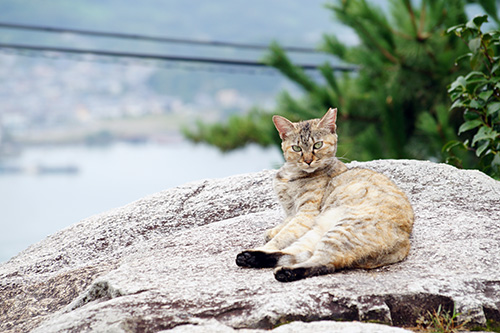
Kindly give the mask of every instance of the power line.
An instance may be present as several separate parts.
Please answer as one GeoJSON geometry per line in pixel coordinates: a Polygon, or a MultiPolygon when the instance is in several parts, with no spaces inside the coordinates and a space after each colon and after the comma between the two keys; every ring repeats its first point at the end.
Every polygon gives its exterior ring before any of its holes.
{"type": "MultiPolygon", "coordinates": [[[[149,36],[137,34],[131,34],[111,32],[93,31],[89,30],[65,28],[20,24],[0,22],[0,28],[15,29],[54,33],[69,33],[76,34],[99,37],[105,37],[123,39],[128,39],[166,43],[172,43],[221,47],[227,47],[243,49],[268,50],[270,46],[261,44],[241,43],[223,41],[205,40],[199,40],[179,38],[149,36]]],[[[322,53],[322,52],[313,48],[290,46],[284,46],[283,49],[290,52],[305,53],[322,53]]]]}
{"type": "MultiPolygon", "coordinates": [[[[52,52],[72,54],[87,54],[110,57],[121,58],[128,58],[150,60],[170,61],[192,63],[197,63],[217,65],[222,65],[237,66],[259,68],[269,67],[267,64],[255,61],[234,59],[208,58],[151,54],[99,50],[58,47],[40,46],[34,45],[16,44],[0,43],[0,48],[8,49],[43,52],[52,52]]],[[[332,66],[333,70],[346,72],[355,70],[355,68],[351,66],[332,66]]],[[[319,65],[313,64],[298,64],[297,66],[305,70],[317,70],[319,65]]]]}

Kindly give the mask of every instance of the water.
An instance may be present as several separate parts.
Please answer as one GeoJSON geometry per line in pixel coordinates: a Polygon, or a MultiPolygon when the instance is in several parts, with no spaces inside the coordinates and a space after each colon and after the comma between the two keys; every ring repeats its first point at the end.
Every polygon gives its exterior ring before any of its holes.
{"type": "Polygon", "coordinates": [[[43,175],[31,173],[0,175],[0,261],[5,261],[30,245],[61,229],[92,215],[124,205],[147,195],[192,181],[209,178],[216,178],[273,168],[283,162],[278,148],[265,149],[254,145],[235,152],[223,154],[214,148],[204,145],[195,145],[185,142],[179,143],[164,145],[154,144],[138,145],[118,144],[103,148],[92,148],[83,146],[71,147],[34,148],[26,149],[16,162],[24,166],[37,165],[76,165],[80,171],[75,174],[49,174],[43,175]]]}

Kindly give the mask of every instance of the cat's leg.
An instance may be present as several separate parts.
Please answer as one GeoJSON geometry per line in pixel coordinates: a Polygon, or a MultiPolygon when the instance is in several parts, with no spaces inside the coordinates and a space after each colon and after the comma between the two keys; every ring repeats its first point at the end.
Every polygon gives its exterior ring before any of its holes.
{"type": "Polygon", "coordinates": [[[307,233],[295,243],[283,250],[284,254],[278,261],[278,267],[274,272],[276,280],[283,282],[290,282],[308,277],[333,273],[336,267],[327,260],[325,260],[324,256],[318,256],[317,249],[323,238],[325,233],[320,226],[316,226],[315,228],[307,233]]]}
{"type": "Polygon", "coordinates": [[[283,228],[292,218],[293,217],[287,217],[282,223],[272,228],[265,231],[265,240],[266,244],[268,242],[278,234],[283,228]]]}
{"type": "Polygon", "coordinates": [[[257,249],[265,251],[278,251],[284,249],[292,244],[297,240],[303,236],[314,227],[317,214],[316,212],[300,212],[292,218],[290,220],[272,239],[263,246],[257,249]]]}
{"type": "Polygon", "coordinates": [[[315,213],[300,213],[295,216],[268,242],[264,246],[249,250],[244,251],[238,254],[236,258],[236,264],[241,267],[264,268],[276,267],[280,258],[286,254],[281,251],[290,245],[309,231],[314,226],[315,213]]]}
{"type": "Polygon", "coordinates": [[[281,251],[284,255],[279,258],[277,266],[289,266],[303,262],[309,259],[312,255],[315,249],[317,244],[321,238],[324,232],[319,226],[315,226],[314,228],[310,230],[304,235],[289,246],[281,251]]]}
{"type": "Polygon", "coordinates": [[[287,267],[307,261],[312,256],[325,233],[336,225],[342,220],[344,213],[344,209],[340,207],[335,207],[327,210],[318,215],[314,223],[314,227],[296,241],[281,251],[286,254],[279,259],[278,266],[287,266],[287,267]]]}
{"type": "Polygon", "coordinates": [[[276,279],[281,282],[290,282],[314,276],[329,274],[333,273],[338,268],[346,267],[352,263],[354,257],[351,252],[352,248],[350,244],[352,240],[343,239],[346,235],[341,233],[337,239],[332,239],[332,230],[322,236],[312,251],[311,255],[304,261],[291,264],[287,264],[285,260],[281,260],[282,265],[275,270],[274,274],[276,279]]]}
{"type": "Polygon", "coordinates": [[[350,220],[346,224],[340,221],[339,225],[328,231],[322,236],[310,258],[303,262],[288,266],[278,267],[275,272],[275,278],[282,282],[289,282],[313,276],[328,274],[332,273],[337,269],[350,267],[369,268],[374,268],[401,260],[408,252],[409,244],[404,243],[406,239],[398,237],[397,233],[389,233],[378,229],[376,223],[364,220],[361,229],[350,220]]]}
{"type": "Polygon", "coordinates": [[[334,273],[335,267],[331,265],[318,265],[306,266],[302,264],[293,267],[277,267],[274,273],[276,280],[283,282],[290,282],[314,276],[325,275],[334,273]]]}
{"type": "MultiPolygon", "coordinates": [[[[343,218],[338,218],[339,214],[333,212],[329,214],[325,214],[324,219],[337,216],[336,221],[331,221],[330,229],[325,231],[316,244],[312,254],[306,261],[292,265],[280,267],[275,271],[275,277],[278,281],[285,282],[293,281],[313,276],[328,274],[333,273],[336,268],[341,268],[351,265],[359,254],[355,253],[366,247],[366,241],[360,237],[361,231],[356,229],[350,222],[346,222],[343,218]]],[[[324,221],[325,228],[328,227],[327,222],[329,221],[324,221]]],[[[365,230],[368,231],[377,232],[373,230],[365,230]]]]}
{"type": "MultiPolygon", "coordinates": [[[[286,255],[279,261],[282,267],[277,267],[274,273],[276,279],[281,282],[289,282],[298,280],[313,276],[329,274],[333,273],[336,269],[334,263],[333,263],[322,255],[318,255],[316,249],[312,249],[309,253],[308,251],[309,256],[305,260],[291,264],[291,262],[286,262],[286,255]]],[[[304,253],[295,255],[295,258],[300,260],[304,253]]]]}

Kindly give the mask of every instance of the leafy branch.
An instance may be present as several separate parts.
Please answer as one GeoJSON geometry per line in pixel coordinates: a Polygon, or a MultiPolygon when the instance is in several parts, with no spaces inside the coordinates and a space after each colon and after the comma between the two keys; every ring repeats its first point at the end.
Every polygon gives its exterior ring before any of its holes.
{"type": "Polygon", "coordinates": [[[487,15],[477,16],[466,23],[449,28],[446,33],[454,33],[465,42],[470,51],[458,58],[456,62],[469,59],[470,72],[466,75],[457,77],[448,87],[448,93],[453,103],[449,110],[462,112],[464,121],[457,131],[463,140],[448,142],[442,149],[449,154],[449,160],[459,163],[453,152],[453,147],[473,151],[479,160],[479,168],[483,171],[498,179],[500,179],[500,56],[498,56],[500,47],[500,31],[482,32],[481,27],[488,19],[487,15]]]}

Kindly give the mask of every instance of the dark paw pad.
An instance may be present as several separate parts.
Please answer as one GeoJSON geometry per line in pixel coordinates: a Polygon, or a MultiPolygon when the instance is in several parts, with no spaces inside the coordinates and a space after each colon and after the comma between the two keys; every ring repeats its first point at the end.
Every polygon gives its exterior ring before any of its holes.
{"type": "Polygon", "coordinates": [[[278,253],[269,253],[258,251],[244,251],[237,255],[236,260],[236,264],[241,267],[262,268],[270,268],[275,267],[280,256],[278,253]]]}
{"type": "Polygon", "coordinates": [[[285,267],[281,268],[275,272],[275,277],[278,281],[283,282],[289,282],[299,280],[304,278],[308,276],[307,273],[308,269],[306,268],[288,268],[285,267]]]}
{"type": "Polygon", "coordinates": [[[321,275],[330,274],[335,271],[335,267],[325,266],[316,266],[312,267],[296,267],[298,268],[282,267],[275,271],[275,277],[278,281],[283,282],[289,282],[298,280],[309,277],[321,275]]]}

